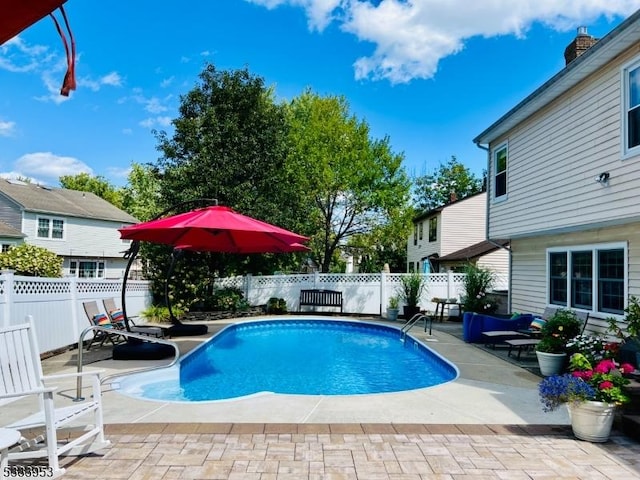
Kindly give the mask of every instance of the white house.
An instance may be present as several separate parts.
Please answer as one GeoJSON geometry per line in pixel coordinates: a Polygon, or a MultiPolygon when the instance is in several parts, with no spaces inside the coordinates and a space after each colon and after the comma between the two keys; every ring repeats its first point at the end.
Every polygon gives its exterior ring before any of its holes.
{"type": "Polygon", "coordinates": [[[564,306],[585,311],[599,318],[622,314],[629,295],[640,295],[640,204],[638,197],[640,182],[640,10],[601,39],[594,39],[583,26],[565,52],[566,66],[473,140],[488,152],[488,239],[509,239],[511,252],[511,310],[541,312],[548,305],[564,306]]]}
{"type": "Polygon", "coordinates": [[[455,200],[443,206],[424,212],[413,219],[414,228],[412,236],[408,239],[407,258],[409,271],[417,271],[427,273],[437,273],[452,270],[460,270],[463,264],[471,262],[490,269],[500,277],[508,277],[508,252],[504,241],[486,241],[486,191],[459,200],[455,200]]]}
{"type": "Polygon", "coordinates": [[[127,263],[122,254],[128,249],[130,242],[121,240],[117,229],[138,222],[135,218],[92,193],[58,188],[51,188],[14,180],[0,179],[0,243],[5,251],[9,246],[23,242],[45,248],[63,257],[63,274],[86,278],[121,278],[127,263]]]}

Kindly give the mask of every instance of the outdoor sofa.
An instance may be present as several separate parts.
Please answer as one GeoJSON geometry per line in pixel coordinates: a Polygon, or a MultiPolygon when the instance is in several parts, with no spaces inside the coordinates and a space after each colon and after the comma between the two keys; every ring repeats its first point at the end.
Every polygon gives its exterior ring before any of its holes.
{"type": "Polygon", "coordinates": [[[510,316],[492,315],[469,312],[465,312],[463,316],[463,340],[468,343],[482,343],[486,340],[481,333],[489,331],[514,331],[528,329],[535,315],[532,314],[518,314],[510,316]]]}

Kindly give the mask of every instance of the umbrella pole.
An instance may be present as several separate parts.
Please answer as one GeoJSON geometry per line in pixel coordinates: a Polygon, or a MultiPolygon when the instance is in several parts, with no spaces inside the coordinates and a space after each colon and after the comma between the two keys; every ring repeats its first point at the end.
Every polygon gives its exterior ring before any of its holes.
{"type": "Polygon", "coordinates": [[[169,311],[170,319],[173,325],[182,325],[182,323],[174,316],[170,300],[169,289],[169,282],[177,261],[177,260],[183,256],[184,251],[180,249],[175,248],[172,252],[171,261],[167,274],[165,284],[165,302],[169,311]]]}
{"type": "Polygon", "coordinates": [[[122,287],[121,296],[121,305],[126,329],[129,333],[131,331],[128,318],[126,311],[126,286],[130,270],[132,266],[134,260],[139,250],[139,241],[133,241],[130,248],[125,254],[125,258],[128,257],[128,262],[125,269],[122,287]]]}

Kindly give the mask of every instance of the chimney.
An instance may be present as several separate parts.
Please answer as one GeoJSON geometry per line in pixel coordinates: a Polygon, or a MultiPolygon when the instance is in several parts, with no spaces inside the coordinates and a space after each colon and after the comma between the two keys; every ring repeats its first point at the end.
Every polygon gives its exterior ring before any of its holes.
{"type": "Polygon", "coordinates": [[[457,195],[455,191],[450,191],[449,198],[450,203],[457,201],[457,195]]]}
{"type": "Polygon", "coordinates": [[[566,65],[567,65],[581,55],[596,43],[598,39],[588,34],[586,26],[582,26],[577,28],[577,36],[566,48],[564,54],[566,65]]]}

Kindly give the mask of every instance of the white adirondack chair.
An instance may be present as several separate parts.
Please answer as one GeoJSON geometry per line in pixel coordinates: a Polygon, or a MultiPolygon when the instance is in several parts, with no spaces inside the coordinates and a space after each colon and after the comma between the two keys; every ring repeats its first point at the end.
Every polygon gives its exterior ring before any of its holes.
{"type": "Polygon", "coordinates": [[[39,408],[37,413],[3,427],[21,431],[22,437],[19,443],[9,450],[9,461],[38,458],[47,458],[49,467],[47,474],[49,478],[63,475],[64,469],[59,466],[59,457],[63,455],[79,455],[93,452],[111,445],[104,437],[99,371],[92,371],[79,374],[91,378],[91,395],[88,400],[57,408],[54,404],[54,394],[56,387],[49,386],[49,381],[76,378],[78,373],[43,376],[42,366],[32,319],[28,317],[29,323],[22,324],[0,329],[0,405],[37,395],[39,408]],[[65,442],[59,442],[58,431],[61,427],[76,427],[80,425],[85,426],[80,435],[65,442]],[[31,434],[35,438],[24,438],[31,434]]]}

